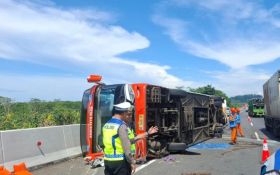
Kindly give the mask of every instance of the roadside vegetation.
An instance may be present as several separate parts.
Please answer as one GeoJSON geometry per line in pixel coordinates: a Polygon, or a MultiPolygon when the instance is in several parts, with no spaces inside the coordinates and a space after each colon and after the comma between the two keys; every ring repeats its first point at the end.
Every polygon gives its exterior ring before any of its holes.
{"type": "Polygon", "coordinates": [[[0,96],[0,130],[18,129],[27,128],[31,128],[48,126],[72,124],[79,123],[80,119],[81,102],[62,101],[58,100],[53,101],[49,102],[43,101],[39,99],[32,99],[28,102],[14,102],[9,98],[0,96]]]}

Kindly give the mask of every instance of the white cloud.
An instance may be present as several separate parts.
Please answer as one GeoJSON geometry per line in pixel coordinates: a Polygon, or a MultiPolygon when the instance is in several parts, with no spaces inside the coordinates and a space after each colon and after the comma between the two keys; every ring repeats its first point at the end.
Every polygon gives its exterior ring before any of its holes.
{"type": "Polygon", "coordinates": [[[239,0],[235,1],[218,0],[200,1],[192,1],[175,0],[175,4],[172,9],[169,6],[160,12],[158,11],[153,17],[153,21],[164,28],[166,34],[186,52],[198,57],[215,60],[225,64],[233,68],[243,68],[247,66],[261,64],[274,61],[280,57],[280,33],[278,29],[280,25],[280,21],[277,15],[279,16],[279,9],[277,4],[270,9],[266,9],[260,4],[256,2],[239,0]],[[176,18],[168,16],[166,11],[169,9],[174,10],[174,8],[189,8],[187,9],[204,15],[199,16],[195,15],[191,18],[186,17],[176,18]]]}
{"type": "Polygon", "coordinates": [[[61,59],[71,61],[91,61],[107,59],[123,53],[145,48],[149,46],[149,41],[144,37],[138,33],[134,32],[129,32],[117,25],[109,25],[105,23],[111,18],[110,14],[105,12],[94,10],[87,10],[83,11],[78,9],[70,10],[66,10],[60,9],[54,6],[49,6],[31,3],[27,1],[20,2],[11,0],[2,0],[0,4],[0,57],[8,59],[19,59],[36,62],[49,61],[48,59],[57,60],[61,59]]]}
{"type": "Polygon", "coordinates": [[[175,0],[171,3],[161,3],[160,10],[157,9],[153,17],[153,21],[164,28],[164,33],[168,35],[184,51],[195,56],[205,59],[213,59],[230,67],[228,71],[205,72],[213,79],[208,83],[219,89],[223,90],[227,95],[232,96],[251,93],[262,94],[262,87],[265,82],[271,75],[264,71],[254,69],[251,65],[256,65],[274,61],[280,57],[280,31],[279,33],[280,21],[279,17],[280,11],[279,4],[276,4],[269,9],[265,8],[259,1],[250,1],[238,0],[234,1],[220,0],[197,1],[193,0],[175,0]],[[170,15],[170,11],[179,10],[189,11],[194,16],[185,16],[175,17],[170,15]]]}
{"type": "Polygon", "coordinates": [[[255,11],[253,10],[258,9],[258,4],[254,2],[251,2],[247,0],[237,0],[233,1],[223,0],[209,0],[205,1],[187,0],[174,0],[175,4],[181,6],[192,6],[205,9],[213,12],[217,12],[223,15],[223,17],[227,17],[231,18],[242,19],[252,17],[253,14],[254,16],[255,11]]]}
{"type": "Polygon", "coordinates": [[[159,15],[154,15],[153,18],[153,20],[155,23],[160,25],[166,29],[165,34],[169,35],[174,41],[179,42],[183,39],[185,38],[185,32],[187,28],[187,21],[182,20],[174,18],[171,18],[163,17],[159,15]]]}
{"type": "MultiPolygon", "coordinates": [[[[165,65],[151,64],[122,58],[118,55],[149,47],[150,43],[146,37],[136,32],[129,32],[121,26],[110,24],[114,18],[111,13],[95,10],[61,9],[52,4],[35,4],[29,1],[10,1],[2,0],[0,4],[0,54],[1,58],[27,61],[59,67],[72,66],[68,69],[77,69],[83,78],[76,76],[66,76],[4,75],[0,75],[1,88],[0,95],[11,97],[17,100],[25,101],[35,97],[47,100],[59,99],[68,100],[80,100],[84,90],[90,86],[86,81],[86,76],[90,73],[97,73],[103,75],[105,84],[118,83],[149,83],[171,88],[180,87],[196,87],[206,85],[200,82],[187,81],[170,74],[171,67],[165,65]]],[[[253,64],[258,64],[275,59],[278,55],[278,40],[267,40],[265,35],[258,41],[241,37],[233,37],[215,42],[211,36],[207,42],[202,42],[205,38],[209,37],[209,33],[204,33],[202,40],[197,40],[191,37],[189,27],[193,27],[191,21],[155,15],[153,20],[165,28],[168,35],[187,52],[197,56],[218,60],[234,68],[238,68],[253,64]],[[268,55],[270,59],[262,59],[268,55]]],[[[212,85],[226,91],[230,96],[249,92],[251,90],[259,94],[262,80],[253,77],[253,71],[247,71],[243,69],[233,69],[228,72],[217,72],[208,74],[216,79],[212,85]],[[242,74],[247,75],[238,80],[245,85],[254,85],[254,88],[242,88],[239,84],[228,80],[242,74]],[[246,80],[249,76],[251,81],[246,80]]],[[[265,73],[259,72],[254,75],[267,77],[265,73]]],[[[263,16],[268,16],[268,13],[263,13],[263,16]]],[[[278,11],[275,7],[274,14],[278,11]]],[[[247,14],[243,18],[251,16],[247,14]]]]}
{"type": "MultiPolygon", "coordinates": [[[[196,87],[200,84],[195,82],[190,81],[186,81],[175,76],[171,75],[167,72],[170,68],[169,66],[164,66],[146,63],[144,63],[133,61],[128,61],[121,59],[117,59],[112,60],[112,63],[124,65],[126,65],[132,68],[131,72],[123,73],[122,74],[122,79],[126,79],[129,80],[129,83],[143,82],[151,84],[160,85],[164,87],[173,88],[184,86],[184,87],[188,87],[193,86],[191,87],[196,87]]],[[[124,69],[122,70],[126,70],[128,69],[124,69]]]]}
{"type": "Polygon", "coordinates": [[[2,0],[0,4],[0,58],[11,60],[19,60],[52,66],[69,70],[73,69],[84,75],[83,79],[72,75],[67,76],[33,75],[1,75],[0,80],[1,84],[0,95],[11,97],[17,100],[24,101],[34,98],[40,98],[44,100],[51,100],[56,98],[66,100],[77,100],[81,99],[82,93],[86,88],[90,86],[86,81],[87,75],[91,73],[101,74],[104,78],[105,84],[118,83],[129,83],[144,82],[173,88],[179,86],[189,86],[197,84],[186,80],[185,81],[168,73],[170,67],[163,65],[152,64],[128,60],[119,57],[120,54],[146,48],[150,45],[149,40],[137,32],[130,32],[120,26],[109,24],[114,18],[111,13],[96,10],[64,9],[60,9],[50,2],[46,4],[39,4],[29,1],[24,1],[2,0]]]}
{"type": "Polygon", "coordinates": [[[208,72],[208,74],[214,78],[215,78],[215,84],[214,86],[224,91],[227,95],[232,96],[247,94],[258,94],[262,95],[264,93],[263,92],[262,88],[264,83],[272,76],[263,71],[258,71],[246,68],[247,69],[233,69],[227,72],[208,72]]]}
{"type": "MultiPolygon", "coordinates": [[[[92,86],[92,84],[87,83],[86,79],[87,75],[83,77],[69,76],[29,75],[27,76],[23,75],[7,74],[5,75],[0,75],[1,88],[0,89],[0,96],[4,96],[9,97],[17,101],[27,101],[33,98],[39,98],[43,100],[51,100],[55,99],[68,100],[81,100],[83,91],[92,86]]],[[[100,73],[103,77],[103,82],[107,84],[134,83],[145,83],[163,86],[164,87],[174,88],[179,87],[197,87],[201,84],[197,82],[185,81],[175,76],[169,74],[167,71],[170,67],[132,61],[128,61],[116,58],[109,61],[109,63],[99,63],[93,67],[84,65],[86,69],[93,68],[93,70],[102,70],[92,73],[100,73]]]]}
{"type": "Polygon", "coordinates": [[[258,40],[254,41],[243,41],[241,40],[237,41],[231,40],[233,41],[227,41],[218,44],[214,44],[210,46],[199,43],[193,42],[183,43],[185,49],[188,49],[193,54],[197,56],[216,60],[228,65],[233,68],[240,68],[251,65],[255,65],[270,62],[280,57],[280,42],[276,42],[270,41],[259,42],[258,40]]]}

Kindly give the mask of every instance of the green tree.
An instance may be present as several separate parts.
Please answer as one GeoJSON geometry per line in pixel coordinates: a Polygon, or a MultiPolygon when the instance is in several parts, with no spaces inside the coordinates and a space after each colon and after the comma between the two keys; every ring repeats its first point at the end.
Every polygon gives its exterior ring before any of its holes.
{"type": "Polygon", "coordinates": [[[12,102],[11,98],[4,97],[0,96],[0,105],[3,106],[4,112],[6,114],[8,114],[10,111],[11,104],[12,102]]]}
{"type": "Polygon", "coordinates": [[[78,102],[65,101],[57,100],[49,102],[46,102],[39,99],[32,99],[28,102],[13,102],[8,98],[3,97],[0,101],[1,101],[0,106],[0,130],[28,128],[47,126],[61,125],[79,123],[80,121],[80,116],[81,102],[77,101],[78,102]]]}
{"type": "Polygon", "coordinates": [[[13,113],[9,113],[1,117],[0,122],[0,126],[1,130],[14,129],[18,128],[17,127],[16,124],[16,121],[14,119],[14,115],[13,113]]]}

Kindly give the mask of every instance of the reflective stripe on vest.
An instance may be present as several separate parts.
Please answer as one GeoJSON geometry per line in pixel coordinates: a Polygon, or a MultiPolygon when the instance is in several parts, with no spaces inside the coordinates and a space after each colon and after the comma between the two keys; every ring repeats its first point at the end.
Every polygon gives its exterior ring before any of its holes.
{"type": "MultiPolygon", "coordinates": [[[[129,140],[133,140],[135,138],[135,134],[134,134],[133,130],[128,127],[128,134],[129,140]]],[[[135,148],[135,143],[131,144],[131,153],[134,154],[135,154],[136,146],[135,148]]]]}
{"type": "Polygon", "coordinates": [[[232,116],[230,116],[229,119],[230,128],[232,128],[236,127],[236,121],[234,117],[232,116]]]}
{"type": "Polygon", "coordinates": [[[103,143],[105,147],[104,150],[105,155],[104,156],[104,160],[116,161],[125,159],[124,158],[124,153],[119,136],[118,135],[118,131],[119,127],[123,124],[125,124],[122,120],[114,118],[113,118],[107,122],[103,127],[103,143]]]}

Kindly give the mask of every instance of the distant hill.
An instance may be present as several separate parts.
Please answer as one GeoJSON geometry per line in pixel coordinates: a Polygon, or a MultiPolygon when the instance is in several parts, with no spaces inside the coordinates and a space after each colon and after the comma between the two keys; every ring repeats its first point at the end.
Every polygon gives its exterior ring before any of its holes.
{"type": "Polygon", "coordinates": [[[230,98],[232,104],[241,103],[247,103],[248,101],[249,100],[253,98],[263,98],[263,97],[262,95],[252,94],[248,94],[244,95],[240,95],[236,96],[230,98]]]}

